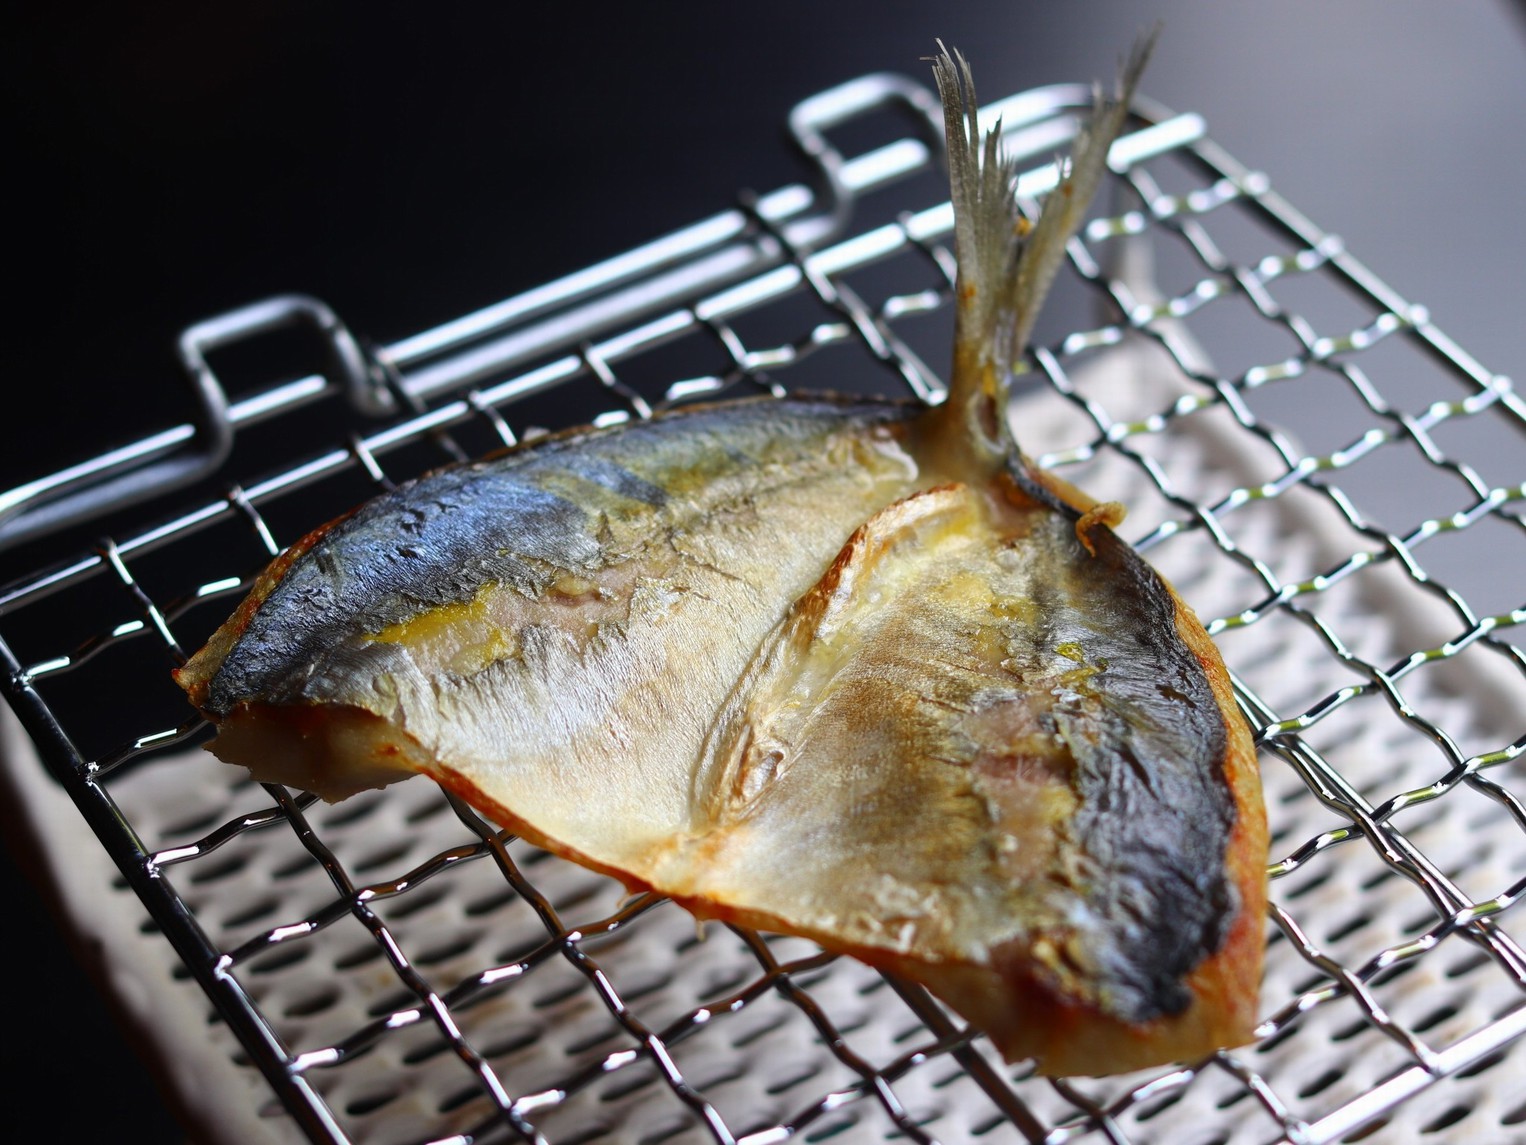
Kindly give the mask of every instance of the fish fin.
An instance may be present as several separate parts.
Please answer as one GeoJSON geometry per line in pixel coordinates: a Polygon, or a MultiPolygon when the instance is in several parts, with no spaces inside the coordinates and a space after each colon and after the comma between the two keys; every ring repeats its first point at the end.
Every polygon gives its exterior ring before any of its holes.
{"type": "Polygon", "coordinates": [[[1078,540],[1092,557],[1097,557],[1097,547],[1092,535],[1093,530],[1103,526],[1115,530],[1125,519],[1126,507],[1115,500],[1096,504],[1085,510],[1075,524],[1075,532],[1078,540]]]}
{"type": "Polygon", "coordinates": [[[1046,197],[1041,214],[1018,265],[1011,306],[1016,328],[1011,337],[1015,357],[1022,353],[1065,252],[1066,243],[1078,229],[1106,171],[1110,148],[1122,131],[1138,81],[1152,53],[1159,31],[1158,25],[1136,43],[1121,65],[1115,93],[1109,98],[1098,86],[1094,91],[1094,107],[1090,121],[1078,132],[1058,186],[1046,197]]]}
{"type": "Polygon", "coordinates": [[[1079,227],[1106,170],[1109,150],[1125,125],[1132,96],[1158,36],[1158,26],[1139,39],[1122,63],[1114,95],[1106,96],[1098,87],[1090,120],[1077,134],[1068,159],[1061,161],[1058,186],[1047,195],[1036,224],[1029,219],[1013,194],[1017,163],[1002,152],[1000,121],[982,135],[971,68],[962,54],[938,41],[940,55],[933,60],[934,75],[944,110],[957,271],[954,357],[950,390],[940,422],[950,438],[950,455],[959,452],[955,442],[983,468],[1001,466],[1014,447],[1003,415],[1009,378],[1022,368],[1022,356],[1065,253],[1066,244],[1079,227]]]}

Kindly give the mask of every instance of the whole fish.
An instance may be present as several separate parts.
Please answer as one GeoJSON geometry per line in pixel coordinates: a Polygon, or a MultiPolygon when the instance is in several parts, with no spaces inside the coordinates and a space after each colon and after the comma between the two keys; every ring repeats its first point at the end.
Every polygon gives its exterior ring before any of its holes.
{"type": "Polygon", "coordinates": [[[610,429],[579,429],[417,479],[316,530],[274,560],[230,619],[176,677],[218,731],[211,750],[256,775],[335,799],[415,773],[426,773],[526,840],[709,917],[806,937],[922,984],[986,1034],[1007,1059],[1033,1058],[1045,1074],[1102,1074],[1193,1058],[1249,1040],[1255,1019],[1265,931],[1266,824],[1253,745],[1218,653],[1187,605],[1112,530],[1122,516],[1032,465],[1007,431],[1007,390],[1043,298],[1102,173],[1150,44],[1128,58],[1115,96],[1101,96],[1035,226],[1018,209],[997,129],[981,136],[968,64],[941,47],[933,69],[946,110],[958,277],[951,393],[941,405],[816,395],[707,404],[610,429]]]}

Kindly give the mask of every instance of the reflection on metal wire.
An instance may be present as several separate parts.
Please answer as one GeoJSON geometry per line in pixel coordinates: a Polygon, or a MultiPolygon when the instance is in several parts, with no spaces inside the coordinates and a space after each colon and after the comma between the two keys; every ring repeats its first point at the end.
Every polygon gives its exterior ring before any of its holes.
{"type": "MultiPolygon", "coordinates": [[[[274,514],[316,524],[303,500],[346,478],[379,489],[431,465],[519,443],[545,427],[523,411],[548,391],[581,420],[643,418],[695,398],[809,386],[816,370],[935,402],[943,384],[918,342],[947,312],[952,283],[945,204],[909,205],[889,223],[850,235],[848,208],[935,160],[921,136],[855,159],[829,154],[831,209],[789,188],[585,273],[369,356],[408,411],[398,422],[355,430],[320,456],[280,459],[285,468],[0,592],[0,637],[9,697],[54,773],[285,1108],[313,1141],[711,1141],[757,1145],[797,1138],[1169,1142],[1185,1123],[1214,1141],[1350,1141],[1440,1094],[1435,1132],[1476,1114],[1491,1070],[1526,1032],[1526,957],[1516,939],[1526,885],[1520,870],[1479,894],[1476,857],[1522,845],[1526,815],[1510,766],[1526,752],[1526,735],[1475,697],[1443,702],[1435,672],[1465,665],[1518,697],[1526,692],[1525,608],[1479,610],[1426,565],[1446,539],[1492,529],[1522,553],[1526,484],[1490,484],[1475,461],[1439,440],[1458,425],[1486,423],[1521,441],[1526,411],[1507,381],[1490,374],[1202,133],[1200,120],[1148,107],[1115,167],[1120,210],[1095,220],[1071,247],[1073,278],[1103,317],[1039,345],[1032,371],[1070,434],[1040,460],[1061,471],[1102,469],[1157,508],[1136,539],[1139,548],[1235,586],[1207,627],[1221,640],[1268,767],[1276,850],[1269,989],[1257,1044],[1142,1077],[1044,1081],[1003,1063],[923,992],[801,943],[730,927],[702,944],[674,939],[675,910],[534,851],[450,797],[448,815],[397,788],[331,812],[306,794],[215,779],[190,822],[168,821],[142,792],[170,751],[203,732],[162,685],[198,632],[294,534],[274,514]],[[1393,532],[1342,481],[1401,446],[1460,493],[1456,509],[1393,532]],[[1260,398],[1311,380],[1355,396],[1372,424],[1341,447],[1311,454],[1260,398]],[[1343,593],[1389,574],[1444,630],[1379,656],[1351,635],[1343,593]],[[1235,300],[1296,349],[1224,374],[1195,340],[1235,300]],[[1086,364],[1124,345],[1146,345],[1175,379],[1145,410],[1139,394],[1095,391],[1086,364]],[[1232,450],[1258,451],[1271,471],[1215,483],[1180,469],[1188,441],[1216,417],[1232,450]],[[1446,380],[1416,414],[1388,397],[1380,353],[1402,342],[1446,380]],[[1283,300],[1287,284],[1330,281],[1359,302],[1363,318],[1340,328],[1283,300]],[[1188,268],[1170,287],[1120,270],[1144,244],[1172,244],[1188,268]],[[1427,834],[1437,814],[1456,814],[1482,847],[1469,859],[1427,834]],[[1265,515],[1314,511],[1337,523],[1334,550],[1265,515]],[[78,693],[143,691],[104,731],[78,693]],[[1345,740],[1400,745],[1386,771],[1344,752],[1345,740]],[[1262,247],[1233,258],[1215,235],[1228,223],[1252,229],[1262,247]],[[70,601],[109,598],[109,618],[77,632],[70,601]],[[643,362],[673,349],[688,357],[646,378],[643,362]],[[282,1008],[274,1000],[287,985],[324,988],[282,1008]],[[204,540],[222,528],[249,540],[237,551],[204,540]],[[1313,905],[1340,884],[1338,919],[1313,905]],[[30,623],[24,661],[10,633],[30,623]],[[1420,912],[1392,907],[1412,890],[1420,912]]],[[[1063,87],[1005,101],[1014,131],[1072,119],[1083,91],[1063,87]]],[[[855,115],[922,100],[895,86],[851,104],[855,115]]],[[[1526,1106],[1487,1108],[1495,1128],[1526,1124],[1526,1106]]],[[[1407,615],[1375,613],[1395,634],[1407,615]]]]}

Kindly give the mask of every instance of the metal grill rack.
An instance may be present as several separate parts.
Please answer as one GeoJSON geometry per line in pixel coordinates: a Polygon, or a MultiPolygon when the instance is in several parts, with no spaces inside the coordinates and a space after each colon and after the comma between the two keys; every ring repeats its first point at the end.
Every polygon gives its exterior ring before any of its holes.
{"type": "MultiPolygon", "coordinates": [[[[168,671],[216,627],[267,559],[309,529],[394,481],[573,422],[642,419],[671,404],[756,391],[863,388],[937,398],[949,343],[951,263],[936,100],[920,83],[874,75],[805,101],[790,124],[820,178],[758,198],[622,256],[393,346],[363,346],[320,302],[278,298],[186,331],[180,345],[201,404],[198,419],[0,497],[0,544],[13,547],[85,522],[111,538],[0,589],[6,780],[68,915],[105,952],[103,968],[199,1133],[229,1141],[473,1142],[1088,1141],[1171,1143],[1526,1140],[1526,952],[1521,948],[1526,842],[1520,758],[1525,750],[1526,403],[1207,136],[1204,120],[1143,102],[1036,341],[1032,377],[1014,406],[1017,435],[1046,466],[1131,511],[1123,530],[1199,612],[1223,650],[1260,746],[1274,841],[1268,963],[1258,1041],[1192,1064],[1123,1077],[1046,1081],[1007,1064],[924,993],[800,941],[714,925],[701,935],[681,910],[532,849],[420,779],[327,807],[301,792],[254,784],[209,756],[168,671]],[[230,344],[287,326],[306,330],[325,346],[325,370],[230,401],[209,361],[230,344]],[[855,156],[830,141],[844,124],[891,118],[903,135],[855,156]]],[[[1042,194],[1088,92],[1064,85],[995,104],[1012,150],[1033,160],[1018,193],[1042,194]]]]}

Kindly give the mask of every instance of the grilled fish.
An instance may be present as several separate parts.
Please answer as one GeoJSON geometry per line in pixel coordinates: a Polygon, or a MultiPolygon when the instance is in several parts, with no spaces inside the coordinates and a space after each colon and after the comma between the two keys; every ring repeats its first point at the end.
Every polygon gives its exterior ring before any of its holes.
{"type": "Polygon", "coordinates": [[[944,49],[933,64],[947,118],[957,266],[955,342],[949,399],[939,405],[822,395],[712,403],[609,429],[578,429],[415,480],[314,531],[274,560],[230,619],[175,676],[218,731],[210,749],[258,777],[336,798],[422,772],[533,843],[712,918],[803,936],[920,983],[988,1035],[1006,1059],[1033,1058],[1045,1074],[1100,1074],[1195,1058],[1251,1037],[1264,937],[1266,830],[1254,749],[1218,653],[1188,606],[1113,531],[1122,509],[1094,501],[1035,466],[1010,438],[1005,399],[1039,305],[1097,183],[1149,48],[1127,60],[1116,95],[1102,98],[1034,227],[1016,206],[996,130],[981,136],[968,64],[944,49]]]}

